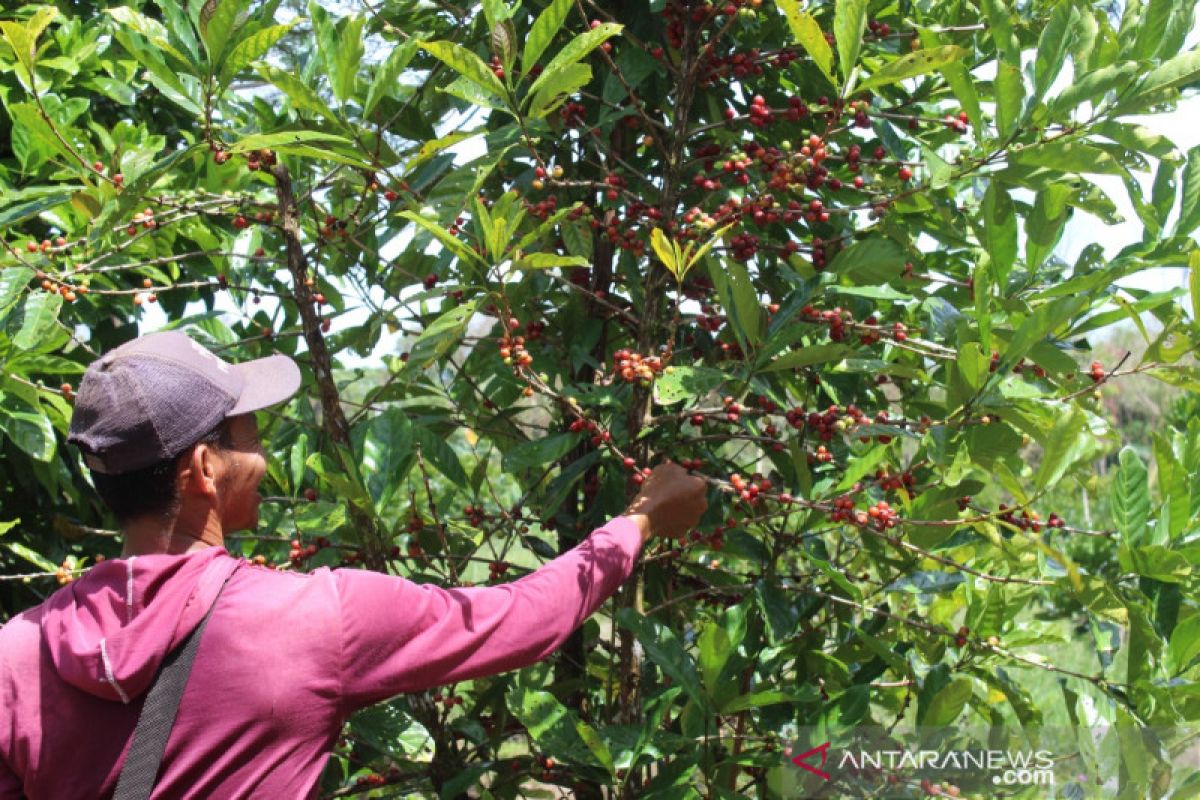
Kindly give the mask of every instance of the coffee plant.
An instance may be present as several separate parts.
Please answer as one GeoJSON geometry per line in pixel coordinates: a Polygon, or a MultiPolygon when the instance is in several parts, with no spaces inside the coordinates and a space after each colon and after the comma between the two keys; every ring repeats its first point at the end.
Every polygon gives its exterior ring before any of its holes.
{"type": "Polygon", "coordinates": [[[288,406],[259,415],[270,462],[260,529],[229,538],[230,551],[278,569],[369,568],[449,587],[507,583],[563,552],[625,508],[652,465],[673,459],[710,483],[709,512],[686,537],[651,540],[623,589],[546,661],[525,670],[398,697],[351,718],[322,778],[324,796],[722,798],[796,796],[1044,795],[1045,787],[960,786],[911,769],[849,769],[830,760],[823,780],[788,757],[871,726],[896,737],[935,728],[964,748],[978,727],[1018,739],[1055,727],[1070,729],[1060,796],[1191,797],[1199,785],[1188,726],[1200,721],[1200,600],[1191,570],[1200,562],[1200,421],[1190,418],[1124,448],[1098,396],[1137,373],[1193,393],[1200,286],[1200,151],[1185,153],[1137,120],[1174,107],[1200,80],[1192,0],[1099,2],[698,0],[354,1],[134,0],[108,6],[83,1],[5,8],[0,52],[0,607],[11,616],[121,549],[77,452],[64,443],[76,381],[95,356],[166,320],[231,360],[292,353],[305,369],[305,389],[288,406]],[[1057,247],[1067,225],[1099,229],[1120,219],[1096,175],[1123,182],[1141,237],[1109,258],[1097,242],[1068,264],[1057,247]],[[1113,491],[1091,527],[1045,501],[1084,480],[1105,456],[1114,457],[1113,491]],[[1144,357],[1096,360],[1092,340],[1118,322],[1133,322],[1147,342],[1144,357]],[[1190,291],[1123,288],[1121,281],[1162,266],[1190,269],[1190,291]]]}

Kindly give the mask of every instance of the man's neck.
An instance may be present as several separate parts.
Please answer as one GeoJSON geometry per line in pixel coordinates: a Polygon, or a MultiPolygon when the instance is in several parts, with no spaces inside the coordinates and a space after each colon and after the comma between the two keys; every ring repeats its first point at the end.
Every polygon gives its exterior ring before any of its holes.
{"type": "Polygon", "coordinates": [[[130,521],[123,526],[122,533],[124,544],[121,557],[155,554],[181,554],[204,549],[214,546],[225,546],[224,533],[219,519],[214,512],[201,515],[185,515],[181,514],[166,520],[150,517],[130,521]]]}

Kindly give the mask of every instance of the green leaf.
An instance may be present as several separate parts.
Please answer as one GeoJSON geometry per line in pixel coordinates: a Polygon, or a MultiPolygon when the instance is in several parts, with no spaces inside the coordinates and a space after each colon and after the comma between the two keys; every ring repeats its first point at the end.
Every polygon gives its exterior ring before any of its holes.
{"type": "Polygon", "coordinates": [[[1085,74],[1070,82],[1049,104],[1051,116],[1058,117],[1076,108],[1083,103],[1099,104],[1109,92],[1120,93],[1141,71],[1140,65],[1132,62],[1116,63],[1085,74]]]}
{"type": "Polygon", "coordinates": [[[72,188],[60,188],[53,192],[29,201],[0,207],[0,228],[9,229],[26,220],[37,216],[43,212],[51,209],[70,201],[78,189],[72,188]]]}
{"type": "Polygon", "coordinates": [[[24,70],[23,76],[27,83],[32,84],[38,52],[37,41],[43,31],[57,15],[57,10],[53,7],[43,7],[37,11],[27,23],[8,21],[0,22],[0,30],[24,70]]]}
{"type": "Polygon", "coordinates": [[[1005,375],[1036,345],[1061,326],[1076,316],[1088,303],[1088,298],[1080,296],[1070,296],[1057,299],[1041,305],[1020,325],[1002,354],[1002,358],[997,370],[998,374],[1005,375]]]}
{"type": "Polygon", "coordinates": [[[416,53],[418,44],[412,39],[394,47],[385,61],[377,68],[366,98],[363,109],[363,118],[369,118],[381,100],[386,96],[390,96],[399,85],[399,78],[416,53]]]}
{"type": "Polygon", "coordinates": [[[552,112],[570,96],[589,83],[592,79],[592,71],[589,65],[576,62],[557,71],[554,77],[541,85],[536,94],[529,95],[529,117],[536,119],[541,118],[552,112]]]}
{"type": "Polygon", "coordinates": [[[358,73],[365,50],[363,31],[366,21],[364,15],[356,14],[344,19],[338,32],[338,46],[330,69],[331,87],[337,100],[343,103],[354,95],[358,73]]]}
{"type": "Polygon", "coordinates": [[[334,134],[311,130],[292,130],[269,133],[253,134],[240,139],[229,147],[229,153],[240,153],[267,148],[277,148],[298,143],[317,141],[351,145],[351,140],[334,134]]]}
{"type": "Polygon", "coordinates": [[[553,0],[534,21],[526,40],[521,65],[522,73],[527,75],[562,28],[571,7],[571,0],[553,0]]]}
{"type": "Polygon", "coordinates": [[[1034,66],[1034,99],[1040,100],[1062,69],[1071,39],[1070,27],[1073,14],[1077,13],[1072,4],[1067,2],[1061,2],[1054,8],[1041,31],[1034,66]]]}
{"type": "Polygon", "coordinates": [[[1111,155],[1101,148],[1081,142],[1061,139],[1025,148],[1011,154],[1010,159],[1012,163],[1028,166],[1037,166],[1061,172],[1082,173],[1094,173],[1124,175],[1127,171],[1111,155]]]}
{"type": "Polygon", "coordinates": [[[747,267],[740,262],[724,259],[720,263],[724,268],[720,269],[715,261],[710,272],[724,308],[728,314],[729,322],[734,331],[745,344],[756,346],[762,342],[764,327],[764,313],[751,276],[747,267]]]}
{"type": "Polygon", "coordinates": [[[1022,108],[1024,97],[1024,81],[1019,67],[1007,62],[1002,62],[998,65],[994,86],[996,101],[996,116],[997,128],[1002,138],[1011,136],[1023,118],[1022,108]]]}
{"type": "Polygon", "coordinates": [[[26,410],[15,410],[9,404],[0,405],[0,428],[17,447],[32,458],[41,462],[48,462],[53,458],[56,448],[54,429],[48,417],[42,413],[26,410]]]}
{"type": "Polygon", "coordinates": [[[576,268],[589,266],[589,261],[581,257],[548,253],[533,253],[524,256],[513,263],[514,268],[523,270],[534,269],[546,269],[564,267],[576,268]]]}
{"type": "Polygon", "coordinates": [[[20,330],[13,339],[13,345],[20,349],[31,350],[42,344],[55,327],[63,301],[62,296],[55,292],[38,291],[28,295],[24,305],[24,316],[20,330]]]}
{"type": "Polygon", "coordinates": [[[1054,250],[1057,246],[1071,212],[1068,202],[1072,194],[1071,188],[1060,183],[1051,183],[1038,193],[1031,213],[1027,219],[1025,227],[1026,239],[1026,267],[1031,271],[1036,270],[1054,250]]]}
{"type": "Polygon", "coordinates": [[[1121,105],[1125,105],[1133,102],[1135,98],[1169,89],[1178,88],[1195,82],[1200,76],[1200,49],[1194,49],[1169,60],[1146,75],[1137,87],[1134,96],[1121,105]]]}
{"type": "Polygon", "coordinates": [[[704,624],[697,639],[698,651],[698,661],[703,684],[709,695],[715,697],[720,689],[719,680],[722,671],[732,653],[730,637],[724,627],[715,620],[711,620],[704,624]]]}
{"type": "Polygon", "coordinates": [[[690,697],[702,706],[707,706],[707,699],[701,689],[700,679],[693,661],[670,628],[654,619],[640,615],[633,608],[625,607],[618,612],[617,620],[620,625],[634,632],[646,653],[672,680],[679,684],[690,697]]]}
{"type": "Polygon", "coordinates": [[[973,684],[969,678],[957,678],[936,692],[925,708],[919,724],[926,728],[937,728],[949,726],[956,720],[973,694],[973,684]]]}
{"type": "Polygon", "coordinates": [[[1138,546],[1149,538],[1147,529],[1150,512],[1150,498],[1147,470],[1137,453],[1130,447],[1126,445],[1119,454],[1119,464],[1112,497],[1112,513],[1117,529],[1123,540],[1131,546],[1138,546]]]}
{"type": "Polygon", "coordinates": [[[460,45],[447,41],[436,41],[428,42],[422,41],[418,46],[442,62],[490,96],[501,97],[505,95],[504,86],[491,70],[475,53],[460,45]]]}
{"type": "Polygon", "coordinates": [[[464,488],[469,485],[469,480],[458,456],[444,438],[426,426],[415,425],[411,427],[411,432],[424,460],[431,464],[455,486],[464,488]]]}
{"type": "Polygon", "coordinates": [[[995,267],[998,281],[1001,285],[1005,283],[1017,257],[1017,226],[1014,207],[1008,192],[998,181],[990,181],[985,193],[982,206],[984,229],[984,236],[981,243],[991,259],[991,264],[995,267]]]}
{"type": "Polygon", "coordinates": [[[1191,575],[1191,565],[1182,553],[1173,551],[1160,544],[1154,544],[1138,547],[1131,547],[1123,543],[1118,548],[1118,563],[1123,570],[1148,578],[1169,583],[1186,583],[1191,575]]]}
{"type": "Polygon", "coordinates": [[[1193,319],[1200,319],[1200,251],[1194,250],[1189,257],[1189,290],[1193,314],[1192,315],[1193,319]]]}
{"type": "Polygon", "coordinates": [[[298,77],[281,69],[264,64],[256,64],[255,69],[262,77],[284,92],[290,101],[293,109],[297,111],[306,111],[340,124],[338,117],[315,90],[298,77]]]}
{"type": "Polygon", "coordinates": [[[59,567],[36,551],[26,545],[16,542],[4,542],[2,545],[18,556],[33,564],[45,572],[50,573],[56,573],[59,567]]]}
{"type": "Polygon", "coordinates": [[[818,364],[839,362],[855,352],[855,348],[848,345],[837,343],[820,344],[792,350],[772,361],[766,366],[762,368],[761,372],[771,372],[797,369],[818,364]]]}
{"type": "Polygon", "coordinates": [[[0,523],[0,536],[2,536],[18,524],[20,523],[20,518],[17,519],[1,522],[0,523]]]}
{"type": "Polygon", "coordinates": [[[525,727],[531,736],[544,751],[563,755],[574,761],[593,764],[609,769],[612,765],[612,757],[598,735],[557,700],[551,693],[519,683],[506,695],[508,708],[525,727]]]}
{"type": "Polygon", "coordinates": [[[569,433],[559,433],[523,442],[504,454],[502,461],[504,470],[508,473],[538,467],[544,467],[568,454],[579,441],[579,437],[569,433]]]}
{"type": "Polygon", "coordinates": [[[439,224],[415,212],[409,211],[401,211],[398,216],[409,220],[430,232],[458,258],[466,264],[482,264],[480,257],[464,243],[453,236],[439,224]]]}
{"type": "Polygon", "coordinates": [[[17,306],[18,301],[35,275],[34,269],[18,265],[0,269],[0,326],[17,306]]]}
{"type": "Polygon", "coordinates": [[[907,253],[900,245],[891,239],[875,236],[854,243],[837,253],[829,265],[829,271],[837,274],[846,275],[859,285],[876,285],[891,282],[900,276],[907,258],[907,253]]]}
{"type": "Polygon", "coordinates": [[[199,28],[209,59],[210,68],[213,72],[221,63],[221,58],[228,46],[233,35],[239,16],[242,12],[244,0],[207,0],[205,7],[215,6],[215,10],[209,15],[202,13],[199,28]]]}
{"type": "Polygon", "coordinates": [[[259,31],[238,42],[223,63],[220,75],[220,84],[227,85],[245,68],[268,53],[273,46],[289,33],[292,28],[301,21],[299,17],[286,24],[270,26],[259,31]]]}
{"type": "Polygon", "coordinates": [[[833,52],[820,27],[816,20],[811,14],[801,11],[797,0],[777,0],[777,4],[785,16],[794,38],[804,48],[825,77],[836,87],[837,83],[832,73],[833,61],[833,52]]]}
{"type": "Polygon", "coordinates": [[[475,311],[476,300],[470,300],[443,313],[421,333],[413,343],[405,369],[409,373],[425,369],[443,357],[454,347],[458,345],[466,331],[467,324],[475,311]]]}
{"type": "Polygon", "coordinates": [[[988,369],[991,357],[985,355],[980,344],[976,342],[967,342],[959,348],[956,362],[960,373],[965,381],[972,389],[977,390],[984,384],[988,375],[988,369]]]}
{"type": "Polygon", "coordinates": [[[849,81],[851,72],[857,63],[867,19],[868,0],[841,0],[836,4],[833,28],[838,51],[840,71],[843,81],[849,81]]]}
{"type": "Polygon", "coordinates": [[[661,405],[669,405],[686,399],[702,397],[719,386],[727,380],[725,373],[711,368],[692,366],[673,366],[655,379],[654,386],[654,401],[661,405]]]}
{"type": "Polygon", "coordinates": [[[620,33],[623,29],[622,25],[611,23],[605,23],[578,35],[553,57],[542,73],[529,88],[529,93],[536,95],[542,86],[559,80],[559,73],[579,61],[601,44],[620,33]]]}
{"type": "Polygon", "coordinates": [[[1181,208],[1174,230],[1175,236],[1185,236],[1190,234],[1200,226],[1200,145],[1189,150],[1186,164],[1183,170],[1181,208]]]}
{"type": "Polygon", "coordinates": [[[1042,460],[1035,478],[1035,485],[1039,491],[1057,483],[1067,469],[1085,453],[1091,434],[1082,411],[1072,406],[1070,412],[1059,416],[1047,439],[1043,444],[1042,460]]]}
{"type": "Polygon", "coordinates": [[[870,91],[909,78],[939,70],[948,64],[959,61],[966,56],[966,51],[962,48],[951,44],[939,47],[913,51],[887,63],[855,88],[856,92],[870,91]]]}
{"type": "Polygon", "coordinates": [[[1167,665],[1169,673],[1173,676],[1178,675],[1187,669],[1200,655],[1200,614],[1195,614],[1178,623],[1171,635],[1167,653],[1167,665]]]}
{"type": "MultiPolygon", "coordinates": [[[[978,92],[975,85],[975,81],[962,61],[954,61],[946,64],[941,68],[942,74],[955,97],[968,115],[968,119],[977,132],[982,130],[983,121],[978,92]]],[[[928,29],[918,29],[920,40],[923,47],[937,47],[944,46],[945,40],[943,36],[928,29]]]]}

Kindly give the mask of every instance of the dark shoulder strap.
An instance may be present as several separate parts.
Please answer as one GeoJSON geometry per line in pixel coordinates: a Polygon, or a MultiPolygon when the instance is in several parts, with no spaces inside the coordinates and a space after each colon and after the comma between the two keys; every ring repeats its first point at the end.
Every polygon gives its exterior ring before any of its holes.
{"type": "Polygon", "coordinates": [[[154,682],[148,692],[138,719],[131,744],[119,777],[113,800],[147,800],[151,795],[166,745],[203,631],[218,600],[233,572],[222,585],[212,605],[200,623],[177,648],[167,655],[154,682]]]}

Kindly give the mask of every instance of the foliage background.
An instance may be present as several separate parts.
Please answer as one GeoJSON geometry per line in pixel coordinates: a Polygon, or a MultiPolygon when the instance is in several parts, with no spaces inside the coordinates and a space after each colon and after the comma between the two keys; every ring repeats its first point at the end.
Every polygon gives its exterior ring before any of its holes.
{"type": "MultiPolygon", "coordinates": [[[[1173,109],[1200,77],[1192,2],[767,3],[451,3],[134,2],[111,6],[81,1],[9,9],[0,50],[0,364],[0,608],[6,620],[119,546],[66,436],[72,389],[89,360],[162,318],[236,361],[284,351],[307,367],[304,396],[261,419],[271,460],[262,526],[230,546],[285,569],[362,565],[448,586],[509,580],[574,545],[636,492],[637,470],[667,457],[690,462],[713,483],[708,517],[688,541],[654,543],[626,588],[552,659],[526,671],[394,699],[352,719],[321,783],[324,794],[633,797],[774,797],[799,778],[782,753],[806,730],[833,740],[862,725],[936,728],[1002,724],[1011,741],[1031,742],[1043,730],[1077,724],[1063,796],[1190,796],[1200,780],[1179,756],[1193,746],[1200,628],[1194,588],[1200,444],[1193,349],[1198,290],[1119,288],[1156,267],[1197,269],[1200,156],[1131,121],[1173,109]],[[1116,224],[1119,212],[1096,175],[1119,181],[1137,218],[1138,240],[1108,258],[1093,245],[1068,264],[1055,253],[1069,219],[1116,224]],[[894,529],[853,519],[883,500],[898,513],[894,529]],[[651,373],[622,378],[619,349],[634,352],[651,373]]],[[[843,775],[813,790],[836,796],[908,796],[947,790],[907,773],[843,775]]]]}

